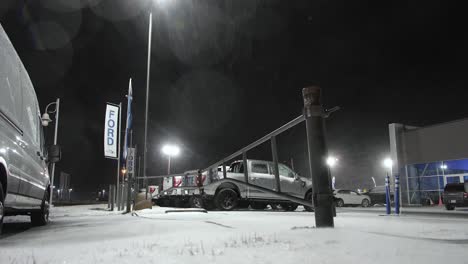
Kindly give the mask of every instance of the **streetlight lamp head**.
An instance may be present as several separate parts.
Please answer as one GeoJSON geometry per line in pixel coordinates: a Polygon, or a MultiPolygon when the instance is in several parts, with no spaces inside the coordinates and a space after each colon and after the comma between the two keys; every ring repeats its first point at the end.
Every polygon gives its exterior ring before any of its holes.
{"type": "Polygon", "coordinates": [[[180,152],[180,150],[178,146],[172,145],[164,145],[162,149],[163,154],[164,154],[168,156],[177,156],[180,152]]]}
{"type": "Polygon", "coordinates": [[[330,156],[326,159],[326,164],[330,167],[332,168],[333,167],[337,164],[338,160],[336,157],[330,156]]]}
{"type": "Polygon", "coordinates": [[[393,166],[393,162],[392,159],[388,158],[385,158],[383,161],[383,166],[387,168],[391,168],[393,166]]]}
{"type": "Polygon", "coordinates": [[[43,114],[41,119],[42,123],[43,126],[47,127],[50,122],[52,122],[52,120],[47,112],[43,114]]]}

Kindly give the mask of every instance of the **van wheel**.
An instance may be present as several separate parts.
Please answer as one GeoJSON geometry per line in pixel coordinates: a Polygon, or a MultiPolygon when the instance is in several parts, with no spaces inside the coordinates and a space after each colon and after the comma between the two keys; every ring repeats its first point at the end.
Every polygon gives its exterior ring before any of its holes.
{"type": "Polygon", "coordinates": [[[0,235],[2,232],[3,223],[4,213],[4,198],[3,187],[0,183],[0,235]]]}
{"type": "MultiPolygon", "coordinates": [[[[306,195],[305,200],[306,200],[310,202],[312,202],[312,193],[311,191],[306,195]]],[[[313,207],[305,206],[304,205],[305,210],[309,212],[313,212],[314,210],[314,208],[313,207]]]]}
{"type": "Polygon", "coordinates": [[[219,192],[215,197],[215,203],[217,208],[221,210],[225,210],[227,211],[232,210],[237,206],[238,202],[238,196],[237,194],[234,190],[227,188],[219,191],[219,192]]]}
{"type": "Polygon", "coordinates": [[[45,192],[40,211],[36,211],[31,213],[31,224],[34,226],[42,226],[46,225],[49,221],[49,209],[48,192],[49,191],[45,192]]]}

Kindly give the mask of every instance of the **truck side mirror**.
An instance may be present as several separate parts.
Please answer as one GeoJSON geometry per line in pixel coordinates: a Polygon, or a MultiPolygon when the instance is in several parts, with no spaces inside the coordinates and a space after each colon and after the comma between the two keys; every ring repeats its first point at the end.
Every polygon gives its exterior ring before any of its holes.
{"type": "Polygon", "coordinates": [[[51,163],[55,163],[60,161],[61,159],[61,147],[58,145],[52,145],[48,147],[48,157],[47,161],[51,163]]]}

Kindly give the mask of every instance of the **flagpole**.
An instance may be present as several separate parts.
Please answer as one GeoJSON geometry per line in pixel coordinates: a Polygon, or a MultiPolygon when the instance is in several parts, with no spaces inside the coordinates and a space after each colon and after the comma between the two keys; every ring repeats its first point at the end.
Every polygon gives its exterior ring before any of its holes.
{"type": "MultiPolygon", "coordinates": [[[[146,91],[146,96],[145,117],[144,142],[143,151],[143,170],[144,184],[146,189],[147,189],[146,169],[147,163],[147,137],[148,115],[148,107],[149,93],[150,73],[151,51],[152,28],[152,13],[150,13],[149,20],[148,46],[147,63],[147,70],[146,91]]],[[[146,199],[148,198],[148,190],[146,190],[146,199]]]]}
{"type": "Polygon", "coordinates": [[[117,208],[118,210],[120,209],[119,190],[119,185],[120,167],[120,159],[121,133],[120,134],[121,128],[121,111],[122,103],[119,103],[119,121],[118,140],[117,164],[117,176],[116,195],[117,208]]]}
{"type": "MultiPolygon", "coordinates": [[[[127,114],[126,125],[125,136],[124,155],[127,172],[127,194],[126,213],[130,212],[130,198],[131,194],[130,177],[130,172],[128,166],[129,146],[129,141],[128,143],[129,136],[128,134],[130,130],[132,121],[131,114],[132,92],[132,80],[130,77],[127,99],[127,114]]],[[[133,142],[130,142],[130,148],[132,143],[133,142]]]]}

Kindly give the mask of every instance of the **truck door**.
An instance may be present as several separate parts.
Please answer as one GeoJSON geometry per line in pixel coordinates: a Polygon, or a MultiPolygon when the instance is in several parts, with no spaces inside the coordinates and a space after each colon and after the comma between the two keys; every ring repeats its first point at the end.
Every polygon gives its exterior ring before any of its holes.
{"type": "MultiPolygon", "coordinates": [[[[273,182],[274,176],[270,173],[268,163],[263,161],[251,161],[250,171],[249,176],[249,182],[254,185],[273,190],[273,182]]],[[[249,192],[250,194],[250,198],[272,198],[271,194],[266,193],[254,188],[250,188],[249,192]]]]}
{"type": "Polygon", "coordinates": [[[295,179],[295,175],[296,175],[290,168],[283,164],[279,163],[278,165],[279,169],[280,181],[281,191],[284,193],[301,198],[303,198],[303,194],[304,185],[302,181],[298,180],[295,179]]]}

